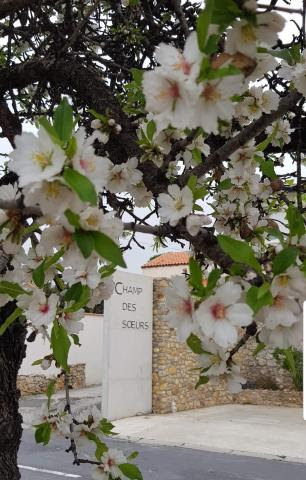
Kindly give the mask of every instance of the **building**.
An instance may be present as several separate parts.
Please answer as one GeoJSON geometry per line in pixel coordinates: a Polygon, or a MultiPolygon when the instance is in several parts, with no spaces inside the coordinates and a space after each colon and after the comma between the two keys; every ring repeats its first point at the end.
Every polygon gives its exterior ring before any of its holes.
{"type": "Polygon", "coordinates": [[[175,275],[182,275],[188,272],[189,260],[191,253],[188,251],[183,251],[181,252],[167,252],[157,256],[153,258],[141,267],[143,275],[154,277],[164,277],[168,278],[175,275]]]}

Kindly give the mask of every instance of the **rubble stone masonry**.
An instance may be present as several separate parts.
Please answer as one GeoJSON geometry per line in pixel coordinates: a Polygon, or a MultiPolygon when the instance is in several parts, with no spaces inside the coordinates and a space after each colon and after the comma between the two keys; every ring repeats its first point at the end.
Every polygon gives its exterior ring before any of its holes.
{"type": "MultiPolygon", "coordinates": [[[[38,375],[22,375],[18,376],[17,382],[17,386],[21,393],[23,395],[42,394],[46,392],[47,387],[52,378],[45,376],[47,375],[40,374],[38,375]]],[[[77,364],[71,366],[70,370],[69,379],[69,385],[74,389],[78,389],[85,388],[86,384],[85,379],[85,364],[77,364]]],[[[56,379],[56,391],[64,389],[64,378],[62,374],[60,377],[52,377],[56,379]]]]}
{"type": "Polygon", "coordinates": [[[165,302],[165,288],[169,283],[169,279],[158,278],[154,280],[153,307],[153,413],[169,413],[174,407],[179,411],[221,404],[236,403],[264,405],[295,406],[302,404],[302,392],[296,392],[289,373],[278,365],[269,350],[262,351],[255,358],[252,354],[255,348],[255,341],[250,342],[237,354],[242,372],[252,389],[247,389],[238,394],[229,394],[224,381],[214,384],[204,385],[195,390],[198,374],[194,369],[198,367],[196,357],[184,343],[177,343],[175,329],[168,325],[165,317],[167,313],[165,302]]]}

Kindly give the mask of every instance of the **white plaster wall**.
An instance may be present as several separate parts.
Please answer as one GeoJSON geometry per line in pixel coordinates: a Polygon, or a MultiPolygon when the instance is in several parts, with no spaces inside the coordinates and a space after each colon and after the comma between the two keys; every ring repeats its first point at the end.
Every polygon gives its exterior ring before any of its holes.
{"type": "Polygon", "coordinates": [[[151,413],[152,409],[152,315],[153,283],[152,279],[138,274],[118,271],[114,273],[115,291],[111,298],[105,302],[105,308],[104,313],[105,317],[103,337],[104,341],[103,350],[102,411],[103,415],[111,420],[142,414],[151,413]]]}
{"type": "Polygon", "coordinates": [[[157,277],[164,277],[168,278],[172,276],[178,275],[182,275],[187,268],[187,272],[188,270],[188,265],[175,265],[171,266],[154,267],[146,268],[142,268],[142,274],[148,276],[156,278],[157,277]]]}
{"type": "MultiPolygon", "coordinates": [[[[102,374],[102,356],[103,334],[103,316],[94,314],[86,314],[83,321],[84,325],[84,330],[79,335],[81,347],[71,346],[69,357],[69,364],[85,363],[86,385],[90,385],[101,384],[102,374]]],[[[49,377],[57,374],[58,370],[53,366],[49,369],[45,371],[39,366],[31,366],[34,361],[41,358],[50,353],[48,346],[48,342],[44,343],[40,335],[38,336],[34,343],[27,343],[27,355],[22,364],[19,374],[26,375],[43,374],[49,377]]]]}

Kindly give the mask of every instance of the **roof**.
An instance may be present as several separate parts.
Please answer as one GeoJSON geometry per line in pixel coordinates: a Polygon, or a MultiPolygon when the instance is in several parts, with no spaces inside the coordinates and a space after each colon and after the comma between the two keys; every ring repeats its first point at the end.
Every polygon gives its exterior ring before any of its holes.
{"type": "Polygon", "coordinates": [[[185,252],[168,252],[160,255],[149,261],[141,267],[144,268],[150,268],[166,266],[183,265],[188,265],[191,253],[189,252],[183,251],[185,252]]]}

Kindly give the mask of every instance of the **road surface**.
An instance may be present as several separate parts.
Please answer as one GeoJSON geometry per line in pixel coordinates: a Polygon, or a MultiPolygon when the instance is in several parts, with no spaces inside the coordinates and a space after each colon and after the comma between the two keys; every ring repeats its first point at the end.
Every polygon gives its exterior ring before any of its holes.
{"type": "MultiPolygon", "coordinates": [[[[301,480],[306,479],[306,464],[292,463],[274,460],[269,460],[247,456],[209,452],[178,447],[171,447],[143,445],[122,440],[112,440],[107,443],[115,448],[119,448],[126,452],[139,451],[137,462],[143,474],[144,480],[301,480]]],[[[54,441],[47,447],[35,444],[33,430],[25,430],[19,454],[19,462],[22,480],[62,480],[69,479],[91,480],[90,466],[84,465],[78,467],[72,465],[72,455],[65,453],[65,443],[60,440],[54,441]]]]}

